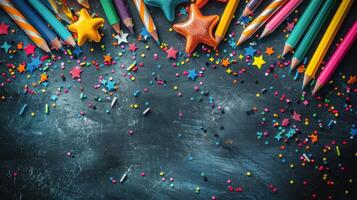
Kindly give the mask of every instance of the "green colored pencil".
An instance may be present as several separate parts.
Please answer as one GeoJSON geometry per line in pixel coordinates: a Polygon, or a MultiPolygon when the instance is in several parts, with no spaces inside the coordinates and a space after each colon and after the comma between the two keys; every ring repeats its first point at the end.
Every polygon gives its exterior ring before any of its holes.
{"type": "Polygon", "coordinates": [[[311,0],[310,4],[309,4],[304,12],[298,21],[298,22],[291,33],[290,34],[285,44],[283,51],[282,56],[284,56],[293,49],[297,46],[297,44],[303,35],[308,26],[319,9],[323,1],[324,0],[311,0]]]}
{"type": "Polygon", "coordinates": [[[315,18],[315,20],[310,26],[307,32],[303,38],[296,51],[295,52],[291,62],[291,70],[295,68],[305,56],[311,46],[313,42],[316,38],[323,25],[326,21],[329,15],[330,14],[334,4],[335,4],[335,0],[326,0],[324,4],[315,18]]]}
{"type": "Polygon", "coordinates": [[[47,7],[40,2],[40,0],[28,0],[29,3],[45,21],[49,24],[50,24],[53,29],[58,35],[58,36],[68,44],[72,46],[75,46],[76,44],[71,34],[56,18],[47,7]]]}
{"type": "Polygon", "coordinates": [[[113,3],[112,0],[100,0],[100,2],[102,6],[108,21],[108,22],[119,35],[120,33],[120,26],[119,22],[120,22],[119,18],[113,3]]]}

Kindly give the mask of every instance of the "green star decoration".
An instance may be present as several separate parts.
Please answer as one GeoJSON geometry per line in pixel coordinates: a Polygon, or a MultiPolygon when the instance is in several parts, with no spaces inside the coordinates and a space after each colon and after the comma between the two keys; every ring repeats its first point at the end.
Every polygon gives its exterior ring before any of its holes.
{"type": "Polygon", "coordinates": [[[145,0],[145,3],[151,6],[160,7],[164,13],[167,19],[172,22],[175,18],[175,7],[180,4],[189,1],[187,0],[145,0]]]}

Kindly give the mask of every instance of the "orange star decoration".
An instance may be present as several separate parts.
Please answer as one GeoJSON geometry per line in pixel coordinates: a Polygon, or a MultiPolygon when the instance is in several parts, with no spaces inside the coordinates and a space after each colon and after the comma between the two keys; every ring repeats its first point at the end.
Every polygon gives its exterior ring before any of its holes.
{"type": "Polygon", "coordinates": [[[266,63],[264,60],[262,55],[258,57],[254,57],[254,62],[251,64],[257,66],[258,69],[261,69],[262,65],[266,63]]]}
{"type": "Polygon", "coordinates": [[[348,79],[347,84],[352,85],[356,83],[357,81],[357,76],[350,76],[349,81],[348,79]]]}
{"type": "Polygon", "coordinates": [[[267,47],[265,53],[269,55],[271,55],[275,53],[274,49],[272,48],[274,47],[267,47]]]}
{"type": "Polygon", "coordinates": [[[196,48],[199,43],[203,43],[216,48],[217,44],[212,33],[215,26],[219,20],[219,16],[217,15],[207,16],[203,16],[196,4],[191,4],[189,17],[187,21],[182,23],[176,24],[173,25],[173,29],[177,32],[185,36],[186,40],[186,53],[190,54],[196,48]]]}
{"type": "Polygon", "coordinates": [[[86,9],[81,9],[79,15],[79,19],[75,22],[68,26],[68,29],[73,32],[77,33],[78,37],[78,45],[81,46],[88,40],[91,40],[95,42],[99,42],[101,40],[101,36],[98,31],[99,27],[101,27],[104,23],[104,19],[102,18],[92,18],[89,14],[86,9]]]}
{"type": "Polygon", "coordinates": [[[318,140],[318,135],[314,134],[310,134],[312,135],[309,135],[309,137],[311,141],[313,144],[317,142],[318,140]]]}
{"type": "Polygon", "coordinates": [[[19,64],[19,66],[17,68],[18,72],[22,73],[25,72],[26,69],[25,64],[19,64]]]}
{"type": "Polygon", "coordinates": [[[224,67],[228,67],[230,64],[230,62],[228,58],[224,58],[224,60],[223,58],[221,63],[224,67]]]}
{"type": "Polygon", "coordinates": [[[44,73],[40,75],[40,83],[41,83],[48,80],[48,75],[44,73]]]}
{"type": "MultiPolygon", "coordinates": [[[[204,6],[209,0],[196,0],[195,4],[200,8],[204,6]]],[[[218,0],[216,1],[223,2],[228,2],[228,0],[218,0]]]]}

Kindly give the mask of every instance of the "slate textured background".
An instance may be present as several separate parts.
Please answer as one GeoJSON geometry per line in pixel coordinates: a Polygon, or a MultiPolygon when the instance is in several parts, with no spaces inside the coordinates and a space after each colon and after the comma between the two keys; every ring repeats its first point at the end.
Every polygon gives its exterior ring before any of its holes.
{"type": "MultiPolygon", "coordinates": [[[[296,143],[287,143],[287,151],[278,150],[280,145],[270,134],[268,146],[257,139],[256,132],[267,129],[272,133],[277,131],[270,125],[266,128],[258,127],[261,120],[260,111],[266,107],[277,112],[283,107],[290,111],[297,110],[304,117],[311,117],[311,112],[317,112],[320,119],[325,123],[334,118],[324,109],[316,111],[317,103],[309,94],[307,98],[312,101],[308,108],[298,102],[301,94],[301,80],[294,81],[286,68],[275,68],[279,79],[263,76],[268,65],[276,60],[274,56],[264,56],[267,63],[261,71],[240,61],[231,68],[235,69],[248,68],[246,73],[238,77],[228,76],[220,66],[216,69],[208,66],[204,76],[193,82],[184,77],[176,78],[175,73],[181,73],[186,70],[206,67],[207,56],[202,52],[199,58],[191,59],[190,63],[177,68],[170,67],[173,61],[165,59],[166,54],[151,40],[146,43],[138,42],[131,34],[129,40],[138,44],[137,61],[146,63],[136,75],[137,79],[134,83],[121,75],[126,70],[119,68],[120,64],[132,64],[131,53],[126,51],[115,66],[101,68],[98,72],[93,66],[84,69],[81,83],[72,81],[68,71],[77,64],[66,56],[48,71],[50,81],[45,93],[40,92],[42,87],[35,88],[36,95],[23,95],[23,86],[37,81],[39,72],[34,72],[30,79],[21,74],[10,84],[0,88],[0,93],[6,95],[8,99],[0,104],[0,199],[185,199],[210,199],[213,194],[219,199],[310,199],[312,192],[317,192],[323,200],[331,193],[336,199],[347,199],[355,197],[355,183],[346,187],[346,177],[356,178],[355,139],[344,147],[341,160],[332,155],[328,160],[331,165],[331,175],[335,180],[337,185],[329,189],[321,180],[321,173],[311,167],[301,167],[298,160],[300,153],[295,153],[296,143]],[[102,91],[93,88],[100,75],[120,81],[118,92],[114,92],[118,99],[116,106],[110,109],[110,101],[102,91]],[[44,103],[52,103],[49,99],[59,87],[70,88],[67,94],[61,93],[56,103],[58,108],[51,109],[49,116],[43,114],[44,103]],[[193,90],[194,85],[198,85],[199,81],[205,81],[200,90],[207,91],[225,111],[224,115],[210,106],[209,98],[193,90]],[[273,96],[273,91],[287,94],[293,103],[288,107],[273,96]],[[117,181],[128,168],[132,170],[124,184],[112,184],[108,177],[114,177],[117,181]],[[231,179],[235,186],[243,187],[244,193],[228,192],[226,180],[231,179]],[[167,178],[174,177],[174,187],[170,188],[168,181],[162,182],[159,174],[163,170],[167,178]],[[66,82],[61,81],[59,64],[65,62],[66,82]],[[148,83],[156,78],[167,81],[167,87],[148,83]],[[136,98],[131,94],[136,90],[142,90],[147,87],[150,91],[136,98]],[[149,102],[152,112],[147,116],[142,115],[145,102],[149,102]],[[24,117],[17,116],[24,102],[29,105],[24,117]],[[337,162],[349,167],[348,173],[339,173],[337,162]],[[270,182],[280,190],[274,195],[267,186],[270,182]],[[255,107],[261,110],[250,117],[245,113],[255,107]],[[79,98],[81,85],[88,98],[83,101],[79,98]],[[258,99],[254,96],[264,88],[268,89],[267,93],[258,99]],[[176,84],[184,94],[179,98],[173,88],[176,84]],[[287,162],[283,163],[276,156],[283,152],[287,162]],[[136,111],[128,106],[137,102],[141,107],[136,111]],[[301,186],[304,179],[315,183],[308,186],[301,186]],[[244,80],[242,84],[233,85],[233,79],[244,80]],[[159,61],[153,61],[153,53],[159,54],[159,61]],[[199,195],[194,192],[196,185],[202,189],[199,195]],[[96,110],[88,108],[87,103],[94,103],[96,110]],[[102,98],[103,102],[95,102],[96,94],[102,98]],[[77,117],[80,111],[86,111],[85,117],[77,117]],[[296,169],[289,169],[289,162],[296,164],[296,169]],[[252,171],[253,177],[244,176],[247,171],[252,171]],[[207,173],[207,182],[201,176],[202,172],[207,173]],[[66,156],[67,151],[73,152],[73,158],[66,156]],[[352,193],[348,196],[344,195],[345,188],[352,193]],[[128,136],[129,129],[134,130],[134,135],[128,136]],[[29,112],[36,112],[36,117],[32,118],[29,112]],[[147,177],[138,176],[144,170],[147,177]],[[146,44],[150,44],[150,51],[144,48],[146,44]],[[294,185],[289,184],[290,179],[296,180],[294,185]],[[180,110],[184,115],[182,119],[178,115],[180,110]],[[141,52],[146,54],[145,58],[140,57],[141,52]],[[111,110],[109,115],[105,113],[105,109],[111,110]],[[202,102],[197,101],[198,97],[203,97],[202,102]],[[270,86],[274,86],[274,90],[269,90],[270,86]],[[191,96],[197,100],[191,101],[191,96]],[[16,170],[17,176],[12,175],[16,170]]],[[[342,112],[337,124],[332,130],[326,128],[318,131],[320,135],[319,144],[313,145],[311,152],[321,162],[323,144],[328,143],[333,139],[337,141],[348,140],[350,125],[356,122],[356,113],[342,112]]],[[[102,62],[102,56],[108,52],[115,57],[122,49],[112,47],[111,30],[107,23],[102,30],[106,35],[100,44],[90,44],[83,46],[85,55],[91,60],[102,62]],[[101,43],[106,45],[105,53],[100,50],[101,43]],[[88,52],[90,47],[95,48],[95,53],[88,52]]],[[[150,7],[162,41],[172,45],[182,51],[185,45],[184,38],[173,32],[168,31],[171,25],[164,17],[160,10],[150,7]]],[[[258,42],[257,49],[273,46],[277,54],[281,51],[285,40],[282,25],[275,33],[258,42]]],[[[353,55],[357,55],[357,51],[354,45],[337,71],[349,74],[356,71],[353,55]]],[[[31,61],[21,52],[12,60],[0,49],[1,71],[6,71],[5,63],[12,62],[31,61]]],[[[338,38],[342,37],[355,20],[355,3],[338,34],[338,38]]],[[[211,2],[203,10],[204,14],[221,14],[224,8],[223,4],[211,2]]],[[[343,110],[344,99],[329,93],[330,88],[324,88],[321,94],[332,99],[334,105],[343,110]]],[[[15,35],[1,36],[0,41],[16,42],[28,40],[21,30],[15,35]]],[[[130,8],[134,17],[136,36],[140,31],[142,26],[134,7],[130,1],[130,8]]],[[[311,126],[306,127],[301,124],[302,134],[298,138],[305,138],[317,125],[317,121],[311,121],[311,126]]],[[[104,18],[103,12],[97,2],[92,1],[91,12],[96,12],[104,18]]],[[[0,10],[0,20],[11,24],[11,28],[17,28],[4,12],[0,10]]],[[[243,28],[239,25],[232,25],[230,29],[239,34],[243,28]]],[[[222,56],[225,47],[230,53],[231,49],[226,43],[220,46],[222,56]]],[[[240,16],[245,4],[241,2],[236,16],[240,16]]],[[[335,74],[336,85],[346,84],[335,74]]],[[[238,54],[243,53],[246,43],[237,49],[238,54]]],[[[356,96],[352,95],[352,101],[355,107],[356,96]]],[[[181,16],[175,21],[183,21],[185,17],[181,16]]],[[[299,10],[307,5],[307,0],[299,10]]],[[[37,49],[37,55],[43,54],[37,49]]]]}

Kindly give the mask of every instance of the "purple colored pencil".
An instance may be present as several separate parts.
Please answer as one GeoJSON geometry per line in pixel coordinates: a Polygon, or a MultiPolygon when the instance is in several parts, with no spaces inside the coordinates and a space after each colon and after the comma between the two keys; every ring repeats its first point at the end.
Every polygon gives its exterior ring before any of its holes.
{"type": "Polygon", "coordinates": [[[250,0],[247,4],[243,12],[242,17],[244,17],[252,14],[254,11],[259,5],[262,1],[263,0],[250,0]]]}
{"type": "Polygon", "coordinates": [[[133,30],[134,25],[128,8],[127,3],[125,0],[114,0],[114,3],[121,19],[124,24],[129,30],[132,33],[134,33],[134,28],[133,30]]]}

